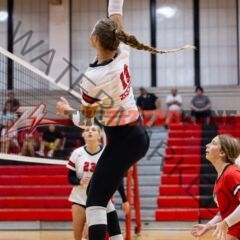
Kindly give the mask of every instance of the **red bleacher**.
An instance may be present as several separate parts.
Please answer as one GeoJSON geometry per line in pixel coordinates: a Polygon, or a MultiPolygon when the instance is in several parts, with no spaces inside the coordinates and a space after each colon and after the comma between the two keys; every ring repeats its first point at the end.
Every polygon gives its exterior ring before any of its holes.
{"type": "Polygon", "coordinates": [[[71,204],[67,200],[71,190],[71,186],[67,180],[67,170],[65,166],[56,166],[30,165],[21,166],[5,165],[0,167],[0,190],[1,194],[0,201],[0,221],[28,221],[32,220],[49,221],[71,221],[71,212],[70,208],[71,204]]]}
{"type": "MultiPolygon", "coordinates": [[[[71,188],[67,180],[67,170],[65,166],[26,165],[22,166],[16,165],[5,165],[0,167],[0,221],[29,221],[33,220],[46,221],[71,221],[71,214],[70,205],[67,199],[70,192],[71,188]]],[[[187,125],[177,124],[170,126],[168,145],[166,152],[161,181],[161,186],[159,187],[158,208],[155,212],[155,219],[158,221],[187,221],[212,218],[211,217],[216,213],[217,209],[212,209],[200,208],[199,203],[199,198],[200,190],[198,186],[199,182],[201,151],[201,127],[198,125],[187,125]]],[[[219,122],[219,133],[230,134],[236,137],[240,137],[240,131],[236,131],[240,125],[238,121],[234,120],[234,124],[226,124],[228,120],[223,120],[226,122],[219,122]]]]}
{"type": "Polygon", "coordinates": [[[177,165],[181,163],[182,164],[198,164],[200,160],[200,155],[192,154],[177,155],[171,154],[167,155],[166,153],[165,158],[165,163],[172,164],[177,164],[177,165]]]}
{"type": "MultiPolygon", "coordinates": [[[[155,212],[155,219],[158,221],[195,221],[199,219],[200,212],[199,201],[200,187],[199,189],[200,181],[199,175],[200,173],[201,145],[201,136],[202,134],[200,125],[190,125],[176,124],[170,126],[168,138],[168,146],[166,149],[166,153],[163,168],[163,173],[161,177],[161,184],[159,188],[159,196],[157,202],[158,208],[155,212]]],[[[207,214],[203,215],[204,218],[207,214]]]]}
{"type": "Polygon", "coordinates": [[[198,207],[199,197],[196,197],[196,199],[185,195],[186,196],[178,196],[174,195],[176,196],[163,196],[160,198],[158,198],[158,205],[162,207],[160,208],[182,208],[187,207],[192,208],[196,208],[198,207]]]}
{"type": "Polygon", "coordinates": [[[15,185],[17,186],[9,185],[1,185],[0,187],[1,197],[16,196],[14,197],[26,196],[30,196],[28,197],[34,196],[38,197],[45,196],[67,196],[71,190],[71,186],[61,185],[15,185]]]}
{"type": "Polygon", "coordinates": [[[188,184],[184,184],[180,186],[179,185],[175,185],[161,184],[160,188],[159,186],[159,191],[161,195],[166,196],[184,196],[189,195],[198,196],[199,194],[199,187],[195,185],[194,185],[189,188],[189,186],[188,184]]]}
{"type": "MultiPolygon", "coordinates": [[[[200,208],[200,178],[201,170],[200,172],[201,164],[201,143],[202,139],[201,125],[192,125],[176,124],[170,126],[168,138],[168,146],[166,150],[165,158],[163,168],[163,173],[161,177],[161,183],[159,189],[159,196],[157,200],[158,208],[155,212],[155,219],[158,221],[197,221],[201,219],[210,219],[218,212],[217,208],[200,208]]],[[[240,139],[240,116],[234,117],[214,117],[213,120],[217,125],[218,129],[218,134],[229,134],[240,139]]],[[[203,187],[209,188],[211,185],[204,185],[203,187]]]]}
{"type": "Polygon", "coordinates": [[[174,209],[170,208],[159,208],[155,213],[155,219],[158,221],[196,221],[197,218],[198,220],[199,215],[198,211],[195,210],[197,209],[183,208],[174,209]]]}
{"type": "Polygon", "coordinates": [[[163,173],[169,175],[169,177],[173,175],[172,173],[177,173],[181,172],[185,174],[198,174],[200,173],[200,169],[198,164],[194,164],[194,163],[190,165],[188,164],[182,164],[182,162],[180,166],[178,166],[175,164],[165,164],[163,168],[163,173]]]}
{"type": "Polygon", "coordinates": [[[69,208],[68,208],[50,209],[52,208],[44,209],[25,208],[19,209],[12,208],[8,208],[6,209],[1,209],[0,212],[0,221],[37,221],[35,220],[42,221],[71,221],[71,212],[69,208]]]}

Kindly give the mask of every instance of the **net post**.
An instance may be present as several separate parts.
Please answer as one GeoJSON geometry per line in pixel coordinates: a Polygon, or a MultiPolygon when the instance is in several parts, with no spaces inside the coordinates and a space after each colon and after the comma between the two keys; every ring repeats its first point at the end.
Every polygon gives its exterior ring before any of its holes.
{"type": "Polygon", "coordinates": [[[140,234],[141,230],[141,219],[140,202],[139,184],[138,177],[138,171],[137,164],[134,164],[133,168],[133,172],[134,188],[134,199],[135,217],[136,226],[135,229],[135,234],[140,234]]]}
{"type": "Polygon", "coordinates": [[[131,202],[132,196],[131,192],[132,180],[132,169],[130,168],[127,173],[127,179],[126,183],[127,193],[127,200],[129,201],[130,207],[129,211],[126,216],[125,223],[126,234],[125,235],[125,240],[130,240],[131,238],[131,202]]]}

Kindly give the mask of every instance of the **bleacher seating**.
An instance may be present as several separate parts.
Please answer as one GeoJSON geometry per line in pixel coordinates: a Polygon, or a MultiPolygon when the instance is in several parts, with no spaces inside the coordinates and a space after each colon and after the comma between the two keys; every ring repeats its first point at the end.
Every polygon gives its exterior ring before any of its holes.
{"type": "MultiPolygon", "coordinates": [[[[82,146],[84,143],[84,141],[82,137],[82,129],[79,128],[75,126],[57,126],[57,130],[59,130],[62,134],[65,140],[64,141],[64,148],[59,150],[55,151],[53,158],[63,159],[67,159],[70,155],[73,150],[78,147],[82,146]]],[[[39,127],[38,130],[41,134],[47,127],[39,127]]]]}
{"type": "MultiPolygon", "coordinates": [[[[216,213],[217,209],[211,206],[207,207],[202,207],[202,201],[208,202],[208,196],[205,197],[201,194],[212,191],[212,185],[207,183],[201,182],[201,177],[202,173],[206,173],[207,177],[212,178],[216,177],[209,172],[209,165],[205,165],[201,158],[202,148],[202,129],[200,125],[178,124],[170,125],[168,141],[168,147],[166,148],[165,157],[159,189],[159,196],[157,200],[158,207],[155,212],[155,217],[156,221],[186,221],[204,219],[209,219],[216,213]]],[[[41,165],[13,165],[12,161],[10,165],[0,165],[0,190],[1,194],[0,199],[0,221],[71,221],[71,215],[70,204],[67,199],[72,187],[67,181],[67,170],[65,166],[59,166],[53,165],[49,166],[41,165]]],[[[240,126],[239,119],[232,119],[231,123],[224,118],[223,120],[217,118],[218,133],[229,133],[239,138],[239,132],[235,130],[240,126]]],[[[82,144],[80,135],[77,128],[67,129],[66,132],[67,141],[66,146],[69,152],[78,144],[82,144]]]]}
{"type": "Polygon", "coordinates": [[[218,134],[229,134],[240,139],[240,116],[232,117],[215,117],[211,120],[216,124],[207,126],[186,124],[175,124],[170,126],[168,137],[168,146],[165,152],[165,158],[163,166],[161,180],[159,189],[158,208],[155,212],[155,217],[156,221],[198,221],[204,219],[210,219],[216,214],[217,210],[212,198],[213,185],[217,176],[212,166],[205,158],[205,145],[214,137],[218,134]]]}
{"type": "Polygon", "coordinates": [[[64,166],[57,166],[53,165],[49,166],[41,165],[25,165],[23,166],[5,165],[0,167],[1,176],[0,177],[0,190],[1,194],[0,201],[0,221],[29,221],[33,220],[46,221],[71,221],[71,217],[70,202],[67,200],[71,190],[71,186],[67,180],[67,168],[64,166]]]}
{"type": "Polygon", "coordinates": [[[168,146],[166,149],[166,153],[163,168],[163,173],[161,179],[161,184],[159,189],[158,208],[155,213],[155,217],[157,221],[180,220],[195,220],[198,218],[199,198],[199,189],[200,179],[196,178],[200,173],[201,136],[201,130],[200,126],[194,125],[195,126],[179,124],[177,125],[170,125],[170,128],[168,138],[168,146]],[[177,144],[175,146],[175,140],[177,144]]]}

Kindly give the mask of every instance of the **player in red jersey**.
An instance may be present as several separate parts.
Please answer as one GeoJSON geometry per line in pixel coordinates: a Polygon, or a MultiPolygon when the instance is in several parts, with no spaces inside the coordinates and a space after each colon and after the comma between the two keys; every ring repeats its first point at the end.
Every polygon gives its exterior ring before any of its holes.
{"type": "Polygon", "coordinates": [[[215,202],[217,203],[219,209],[219,213],[211,220],[206,224],[199,224],[194,226],[192,231],[192,235],[196,237],[201,236],[209,230],[214,229],[213,235],[220,240],[235,240],[240,239],[240,169],[234,165],[235,159],[239,156],[240,152],[240,144],[238,140],[230,136],[226,135],[218,135],[208,144],[206,146],[206,157],[212,164],[215,168],[217,172],[218,176],[215,184],[213,193],[215,202]]]}

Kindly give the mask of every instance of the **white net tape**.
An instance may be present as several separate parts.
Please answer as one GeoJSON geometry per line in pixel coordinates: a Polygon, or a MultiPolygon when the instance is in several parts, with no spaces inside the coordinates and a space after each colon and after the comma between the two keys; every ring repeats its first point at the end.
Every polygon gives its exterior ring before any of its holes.
{"type": "Polygon", "coordinates": [[[12,161],[26,163],[33,163],[42,164],[59,165],[66,165],[67,161],[66,160],[52,159],[43,158],[31,157],[23,156],[19,155],[9,154],[0,153],[0,160],[12,161]]]}

